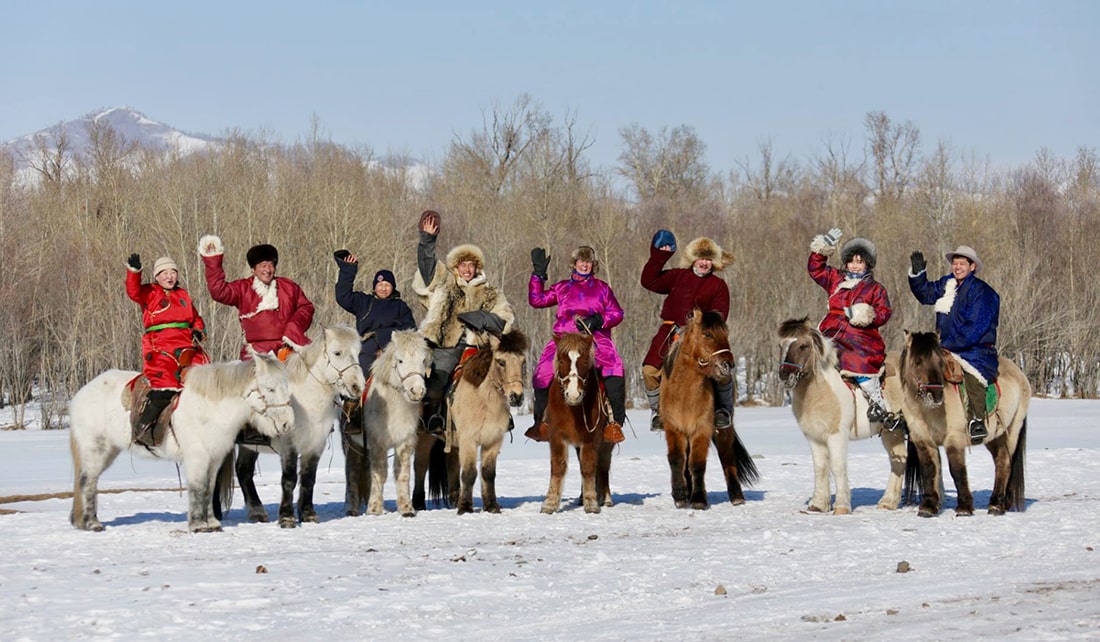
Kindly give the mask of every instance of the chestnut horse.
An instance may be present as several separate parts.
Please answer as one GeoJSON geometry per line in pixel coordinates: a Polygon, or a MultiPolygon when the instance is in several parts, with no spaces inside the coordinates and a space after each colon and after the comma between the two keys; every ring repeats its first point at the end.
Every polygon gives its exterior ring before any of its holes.
{"type": "Polygon", "coordinates": [[[734,359],[730,349],[728,327],[720,315],[714,311],[703,312],[696,309],[687,321],[664,363],[663,380],[660,391],[660,412],[665,428],[673,499],[678,508],[705,509],[708,505],[704,479],[710,441],[716,446],[726,481],[729,501],[736,506],[744,503],[742,484],[749,486],[758,479],[759,474],[751,457],[736,433],[734,426],[720,430],[714,429],[714,395],[712,381],[726,381],[732,376],[734,359]]]}
{"type": "MultiPolygon", "coordinates": [[[[935,332],[907,333],[905,348],[902,353],[900,372],[903,390],[902,409],[909,426],[910,449],[906,477],[921,486],[922,500],[917,514],[931,518],[940,512],[943,500],[939,446],[944,446],[948,459],[948,467],[955,484],[957,499],[956,515],[968,516],[973,514],[973,498],[969,485],[966,464],[966,450],[971,444],[960,383],[952,383],[945,374],[957,357],[943,350],[935,332]]],[[[995,468],[994,486],[988,503],[988,513],[997,516],[1009,510],[1023,511],[1025,507],[1024,476],[1027,414],[1032,388],[1016,363],[1000,357],[996,385],[999,395],[996,407],[987,419],[988,435],[983,442],[993,457],[995,468]]]]}
{"type": "Polygon", "coordinates": [[[551,467],[549,487],[541,511],[550,515],[558,510],[561,499],[563,478],[567,469],[570,445],[577,448],[582,478],[581,500],[586,513],[599,513],[602,506],[612,506],[609,484],[609,468],[614,444],[604,441],[604,428],[611,419],[604,396],[600,392],[600,379],[596,366],[592,336],[588,334],[568,333],[555,336],[554,378],[549,389],[548,404],[545,416],[549,429],[551,467]]]}

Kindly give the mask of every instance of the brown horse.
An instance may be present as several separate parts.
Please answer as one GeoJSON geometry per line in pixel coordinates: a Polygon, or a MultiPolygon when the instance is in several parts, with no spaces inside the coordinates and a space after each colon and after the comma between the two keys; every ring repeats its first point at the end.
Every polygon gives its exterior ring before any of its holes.
{"type": "Polygon", "coordinates": [[[588,334],[568,333],[555,336],[554,379],[549,390],[546,418],[549,428],[551,467],[549,487],[541,511],[550,515],[558,510],[561,499],[563,478],[567,469],[569,444],[577,448],[582,478],[582,502],[586,513],[599,513],[602,506],[612,506],[609,486],[609,469],[614,444],[604,441],[604,429],[610,419],[604,397],[600,392],[600,379],[596,366],[592,337],[588,334]]]}
{"type": "Polygon", "coordinates": [[[705,509],[708,505],[704,479],[710,441],[715,443],[726,480],[729,501],[736,506],[744,503],[742,484],[749,486],[758,479],[758,472],[751,457],[738,437],[733,426],[720,430],[714,429],[714,395],[712,381],[725,381],[732,376],[734,360],[730,349],[728,327],[720,315],[714,311],[702,312],[696,308],[683,327],[680,340],[674,345],[665,362],[660,397],[660,409],[665,428],[673,499],[678,508],[705,509]]]}
{"type": "MultiPolygon", "coordinates": [[[[972,515],[974,508],[966,467],[966,449],[971,445],[959,383],[952,383],[945,374],[956,358],[942,349],[935,333],[907,333],[905,348],[902,353],[900,372],[903,390],[902,408],[909,426],[909,455],[906,477],[921,486],[922,500],[918,512],[921,517],[932,517],[940,512],[943,502],[939,447],[943,445],[947,453],[949,470],[955,484],[957,497],[956,515],[972,515]]],[[[1021,370],[1010,360],[999,358],[998,405],[988,419],[988,435],[984,441],[993,458],[995,467],[994,487],[989,500],[988,513],[996,516],[1008,510],[1025,510],[1024,476],[1027,412],[1031,394],[1030,385],[1021,370]]]]}

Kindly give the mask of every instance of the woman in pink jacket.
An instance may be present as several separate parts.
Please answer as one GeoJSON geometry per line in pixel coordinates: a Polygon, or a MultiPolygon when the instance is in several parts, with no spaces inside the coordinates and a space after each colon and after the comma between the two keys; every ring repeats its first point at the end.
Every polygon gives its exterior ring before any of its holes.
{"type": "MultiPolygon", "coordinates": [[[[604,380],[604,387],[612,409],[612,421],[605,429],[604,440],[613,443],[623,442],[622,424],[625,420],[625,387],[623,362],[611,338],[611,329],[623,321],[623,311],[609,285],[595,276],[598,266],[594,248],[580,245],[572,254],[572,272],[570,278],[546,286],[549,258],[544,248],[536,248],[531,251],[533,271],[529,284],[529,304],[537,309],[558,305],[553,332],[557,334],[576,332],[590,332],[594,339],[596,366],[604,380]]],[[[526,433],[527,437],[537,441],[547,441],[547,426],[541,419],[548,403],[549,388],[554,374],[555,343],[552,338],[547,344],[536,367],[533,378],[534,396],[534,425],[526,433]]]]}

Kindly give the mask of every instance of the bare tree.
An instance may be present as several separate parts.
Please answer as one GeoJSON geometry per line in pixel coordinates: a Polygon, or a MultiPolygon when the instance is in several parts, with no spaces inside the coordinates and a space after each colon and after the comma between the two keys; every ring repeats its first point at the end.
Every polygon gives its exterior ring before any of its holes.
{"type": "Polygon", "coordinates": [[[868,143],[874,165],[875,183],[879,197],[900,200],[913,181],[917,164],[920,142],[919,128],[909,120],[904,123],[894,123],[885,112],[868,112],[864,120],[868,135],[868,143]]]}

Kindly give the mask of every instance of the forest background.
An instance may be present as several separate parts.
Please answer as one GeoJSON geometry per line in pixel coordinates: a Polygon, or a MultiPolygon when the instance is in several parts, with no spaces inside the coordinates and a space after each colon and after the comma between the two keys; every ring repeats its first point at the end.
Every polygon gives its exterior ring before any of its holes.
{"type": "MultiPolygon", "coordinates": [[[[585,153],[592,143],[571,112],[555,117],[527,94],[507,103],[493,103],[467,134],[456,134],[443,158],[414,181],[403,159],[379,159],[370,148],[352,148],[333,143],[316,120],[307,139],[289,145],[232,130],[221,147],[190,155],[146,149],[106,126],[90,126],[91,151],[75,155],[62,134],[38,141],[34,183],[17,180],[14,157],[0,158],[0,403],[21,407],[36,395],[43,427],[60,427],[70,395],[104,368],[139,368],[140,313],[124,293],[125,257],[138,251],[147,265],[164,253],[172,256],[208,327],[207,349],[218,361],[235,357],[242,339],[235,310],[210,301],[195,248],[200,235],[221,235],[230,279],[248,275],[244,252],[255,243],[273,243],[280,251],[279,273],[300,283],[317,308],[314,325],[353,322],[334,302],[334,249],[347,248],[361,258],[357,289],[367,290],[374,270],[392,268],[405,298],[410,299],[419,213],[430,208],[442,213],[440,254],[459,243],[476,243],[486,252],[489,281],[502,287],[516,312],[518,326],[532,336],[532,363],[549,337],[553,312],[526,305],[531,247],[549,248],[551,281],[568,277],[572,248],[591,244],[627,316],[613,334],[627,368],[628,398],[642,404],[640,363],[657,325],[661,298],[638,283],[653,233],[661,227],[675,231],[682,250],[668,264],[678,267],[684,245],[697,236],[711,236],[736,259],[722,274],[731,288],[731,344],[742,363],[739,402],[781,404],[785,397],[777,379],[776,326],[787,317],[819,319],[826,311],[826,295],[805,273],[810,238],[834,226],[874,241],[879,254],[875,275],[889,290],[895,314],[883,330],[888,348],[899,349],[905,330],[932,330],[935,314],[911,297],[906,280],[912,250],[925,252],[932,279],[948,271],[943,254],[961,244],[974,246],[985,264],[981,276],[1002,294],[999,349],[1024,369],[1037,394],[1091,398],[1100,394],[1100,335],[1095,314],[1100,305],[1100,162],[1094,149],[1082,145],[1073,158],[1059,158],[1040,148],[1026,165],[1000,168],[973,154],[958,154],[948,143],[923,141],[917,123],[895,120],[883,111],[866,113],[864,140],[828,139],[807,159],[782,154],[767,139],[734,167],[715,169],[705,163],[706,144],[689,124],[651,130],[628,124],[618,130],[622,148],[615,167],[593,167],[585,153]]],[[[17,428],[27,418],[16,410],[17,428]]],[[[418,320],[424,312],[410,300],[418,320]]]]}

